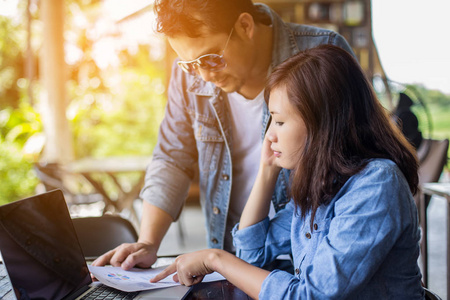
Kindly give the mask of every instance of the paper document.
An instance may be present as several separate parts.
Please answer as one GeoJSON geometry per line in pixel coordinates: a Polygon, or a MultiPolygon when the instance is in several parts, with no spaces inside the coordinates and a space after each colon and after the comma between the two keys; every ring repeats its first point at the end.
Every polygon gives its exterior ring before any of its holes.
{"type": "MultiPolygon", "coordinates": [[[[150,279],[154,277],[166,268],[165,267],[161,267],[149,269],[142,269],[134,268],[128,271],[126,271],[119,267],[105,266],[107,267],[99,267],[88,265],[90,272],[102,283],[106,285],[123,291],[130,292],[140,291],[161,288],[175,286],[180,284],[172,280],[173,274],[170,275],[164,279],[156,283],[151,283],[150,279]]],[[[203,282],[207,282],[225,280],[223,276],[215,272],[204,277],[203,282]]]]}

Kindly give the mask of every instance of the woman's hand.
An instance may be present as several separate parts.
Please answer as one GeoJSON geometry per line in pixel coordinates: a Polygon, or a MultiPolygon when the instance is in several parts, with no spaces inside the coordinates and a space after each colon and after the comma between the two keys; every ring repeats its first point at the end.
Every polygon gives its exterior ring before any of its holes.
{"type": "Polygon", "coordinates": [[[276,182],[281,169],[277,162],[277,159],[271,147],[271,142],[266,134],[262,147],[260,164],[257,176],[247,202],[241,215],[239,226],[239,230],[240,230],[257,223],[261,221],[266,217],[267,217],[270,209],[270,202],[275,189],[276,182]]]}
{"type": "Polygon", "coordinates": [[[251,265],[232,254],[223,250],[215,249],[207,249],[179,256],[172,265],[169,266],[149,281],[153,283],[159,281],[176,272],[178,273],[173,276],[173,280],[187,286],[190,286],[199,283],[203,280],[204,276],[213,272],[218,272],[230,282],[252,298],[257,300],[263,282],[270,272],[251,265]]]}
{"type": "Polygon", "coordinates": [[[208,249],[178,256],[173,263],[152,279],[151,278],[150,282],[155,282],[159,281],[176,272],[178,273],[173,276],[173,280],[187,286],[190,286],[198,283],[202,281],[205,275],[212,273],[215,271],[211,265],[215,255],[216,250],[208,249]]]}
{"type": "Polygon", "coordinates": [[[266,166],[272,168],[278,174],[281,169],[282,168],[278,166],[274,152],[271,148],[272,143],[267,136],[264,139],[261,152],[261,158],[260,165],[261,167],[266,166]]]}

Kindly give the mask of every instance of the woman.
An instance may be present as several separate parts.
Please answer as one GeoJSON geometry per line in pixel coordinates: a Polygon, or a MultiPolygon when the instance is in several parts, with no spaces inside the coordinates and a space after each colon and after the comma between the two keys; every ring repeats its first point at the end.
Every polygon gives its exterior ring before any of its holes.
{"type": "Polygon", "coordinates": [[[417,171],[418,165],[411,146],[390,121],[356,60],[343,50],[333,46],[320,46],[291,57],[274,70],[270,77],[266,88],[272,120],[264,141],[259,173],[240,220],[232,232],[238,258],[221,250],[211,249],[180,256],[177,261],[152,280],[157,281],[177,271],[174,279],[187,286],[200,282],[205,274],[217,271],[253,298],[270,299],[424,299],[424,292],[421,286],[421,274],[417,264],[420,234],[416,208],[412,195],[417,191],[418,179],[417,171]],[[276,179],[281,168],[291,169],[290,203],[271,220],[267,217],[276,179]],[[278,255],[292,253],[295,271],[293,275],[281,270],[267,271],[259,268],[274,260],[278,255]]]}

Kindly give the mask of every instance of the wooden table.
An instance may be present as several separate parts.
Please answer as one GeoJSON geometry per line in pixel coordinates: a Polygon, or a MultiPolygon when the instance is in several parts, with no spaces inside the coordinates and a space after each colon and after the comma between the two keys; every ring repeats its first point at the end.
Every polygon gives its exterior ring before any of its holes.
{"type": "Polygon", "coordinates": [[[69,172],[80,174],[87,179],[97,192],[103,196],[105,203],[105,207],[104,212],[120,212],[125,209],[128,209],[138,224],[138,218],[133,206],[133,201],[138,198],[145,179],[145,171],[151,160],[151,156],[137,156],[133,157],[119,157],[97,158],[85,158],[69,163],[63,167],[69,172]],[[127,173],[138,173],[138,179],[133,182],[129,180],[125,184],[119,180],[120,176],[127,173]],[[113,191],[111,192],[111,184],[113,191]],[[109,184],[109,188],[106,186],[109,184]]]}
{"type": "Polygon", "coordinates": [[[424,281],[427,285],[427,278],[428,270],[427,257],[428,253],[427,248],[427,231],[426,210],[426,206],[425,199],[424,195],[434,196],[435,195],[445,198],[447,203],[447,230],[446,234],[447,254],[447,295],[450,295],[450,286],[449,282],[450,278],[450,183],[427,183],[423,185],[422,190],[423,195],[422,195],[421,199],[422,215],[421,221],[423,230],[423,238],[425,239],[423,255],[425,256],[424,259],[425,264],[424,265],[424,281]]]}

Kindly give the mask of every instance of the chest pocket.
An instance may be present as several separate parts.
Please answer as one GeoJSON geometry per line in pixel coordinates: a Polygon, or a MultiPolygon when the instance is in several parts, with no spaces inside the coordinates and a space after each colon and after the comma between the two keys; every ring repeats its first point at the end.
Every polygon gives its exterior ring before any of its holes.
{"type": "Polygon", "coordinates": [[[329,230],[330,223],[332,219],[333,218],[329,217],[324,219],[316,221],[313,224],[313,234],[319,234],[319,235],[324,233],[327,234],[329,230]]]}
{"type": "Polygon", "coordinates": [[[306,255],[302,262],[300,268],[303,273],[308,265],[312,264],[318,248],[320,244],[328,234],[330,225],[332,218],[330,217],[320,220],[316,220],[313,224],[313,229],[311,232],[310,223],[310,218],[305,222],[305,226],[302,234],[307,238],[304,239],[305,243],[305,249],[306,255]]]}
{"type": "Polygon", "coordinates": [[[207,119],[201,116],[196,116],[194,123],[194,128],[195,140],[196,140],[199,158],[199,166],[201,171],[206,172],[213,170],[217,170],[219,159],[224,147],[224,139],[220,131],[216,120],[207,119]]]}
{"type": "Polygon", "coordinates": [[[311,235],[312,237],[312,248],[314,252],[316,251],[319,245],[327,235],[329,231],[330,224],[332,219],[333,218],[329,217],[324,219],[315,221],[313,224],[313,230],[311,235]]]}

